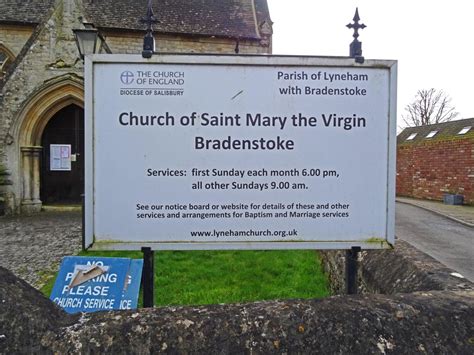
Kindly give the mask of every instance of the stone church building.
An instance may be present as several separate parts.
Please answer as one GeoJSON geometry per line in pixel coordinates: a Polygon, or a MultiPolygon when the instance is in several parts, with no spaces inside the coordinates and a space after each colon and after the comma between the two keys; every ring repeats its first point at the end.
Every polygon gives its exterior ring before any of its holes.
{"type": "MultiPolygon", "coordinates": [[[[146,25],[141,21],[147,10],[147,0],[0,0],[0,203],[6,214],[39,212],[44,204],[80,203],[84,182],[84,93],[83,64],[73,34],[73,29],[96,28],[103,40],[98,51],[104,53],[141,54],[146,25]],[[52,145],[70,145],[71,161],[70,170],[58,171],[51,168],[52,145]]],[[[212,53],[271,54],[272,25],[266,0],[152,0],[154,15],[159,22],[153,27],[157,53],[212,53]]]]}

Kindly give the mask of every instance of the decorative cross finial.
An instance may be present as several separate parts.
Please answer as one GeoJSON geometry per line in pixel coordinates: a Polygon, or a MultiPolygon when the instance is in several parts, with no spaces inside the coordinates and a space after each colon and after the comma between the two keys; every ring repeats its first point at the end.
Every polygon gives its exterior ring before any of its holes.
{"type": "Polygon", "coordinates": [[[158,23],[158,22],[154,16],[153,10],[152,7],[152,0],[148,0],[148,3],[146,17],[142,18],[141,21],[143,23],[147,24],[147,32],[153,30],[152,25],[158,23]]]}
{"type": "Polygon", "coordinates": [[[359,36],[358,30],[366,28],[366,25],[364,24],[359,24],[360,19],[358,11],[358,8],[356,8],[355,14],[353,18],[354,24],[350,23],[345,27],[348,27],[350,29],[354,29],[354,33],[353,35],[354,39],[357,39],[359,36]]]}
{"type": "Polygon", "coordinates": [[[367,27],[365,24],[359,24],[360,19],[358,11],[358,8],[356,8],[355,14],[353,18],[354,23],[349,23],[349,24],[345,26],[347,27],[354,30],[353,36],[354,40],[353,41],[350,45],[350,57],[356,58],[356,62],[362,63],[364,62],[364,58],[362,56],[362,44],[358,39],[359,35],[358,31],[359,29],[363,29],[367,27]]]}
{"type": "Polygon", "coordinates": [[[152,25],[158,23],[154,15],[152,7],[152,0],[149,0],[147,10],[146,17],[141,19],[141,22],[147,24],[147,32],[144,38],[144,41],[142,55],[145,58],[150,58],[155,51],[155,41],[153,35],[153,29],[152,25]]]}

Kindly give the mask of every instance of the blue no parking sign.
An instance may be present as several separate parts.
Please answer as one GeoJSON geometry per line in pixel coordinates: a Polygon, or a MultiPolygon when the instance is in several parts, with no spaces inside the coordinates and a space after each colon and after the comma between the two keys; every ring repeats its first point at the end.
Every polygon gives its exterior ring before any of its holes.
{"type": "Polygon", "coordinates": [[[143,260],[138,259],[95,257],[80,257],[72,256],[63,258],[61,265],[50,299],[69,313],[86,312],[92,312],[106,310],[133,309],[137,307],[139,289],[143,264],[143,260]]]}

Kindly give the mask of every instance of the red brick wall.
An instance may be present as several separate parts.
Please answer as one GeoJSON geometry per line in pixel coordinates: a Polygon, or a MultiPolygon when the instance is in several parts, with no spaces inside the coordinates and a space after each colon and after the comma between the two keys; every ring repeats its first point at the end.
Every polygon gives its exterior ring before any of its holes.
{"type": "Polygon", "coordinates": [[[452,140],[427,142],[419,144],[402,144],[397,147],[397,170],[396,185],[397,195],[434,200],[442,200],[445,192],[454,192],[464,195],[464,203],[474,204],[474,141],[470,139],[454,139],[452,140]]]}

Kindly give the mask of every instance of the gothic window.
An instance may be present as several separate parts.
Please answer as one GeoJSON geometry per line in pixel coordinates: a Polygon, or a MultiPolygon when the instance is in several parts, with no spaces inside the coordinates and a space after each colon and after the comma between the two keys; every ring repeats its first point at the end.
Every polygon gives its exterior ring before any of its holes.
{"type": "Polygon", "coordinates": [[[3,77],[8,67],[13,61],[13,56],[10,51],[9,51],[4,47],[0,44],[0,79],[3,77]]]}

